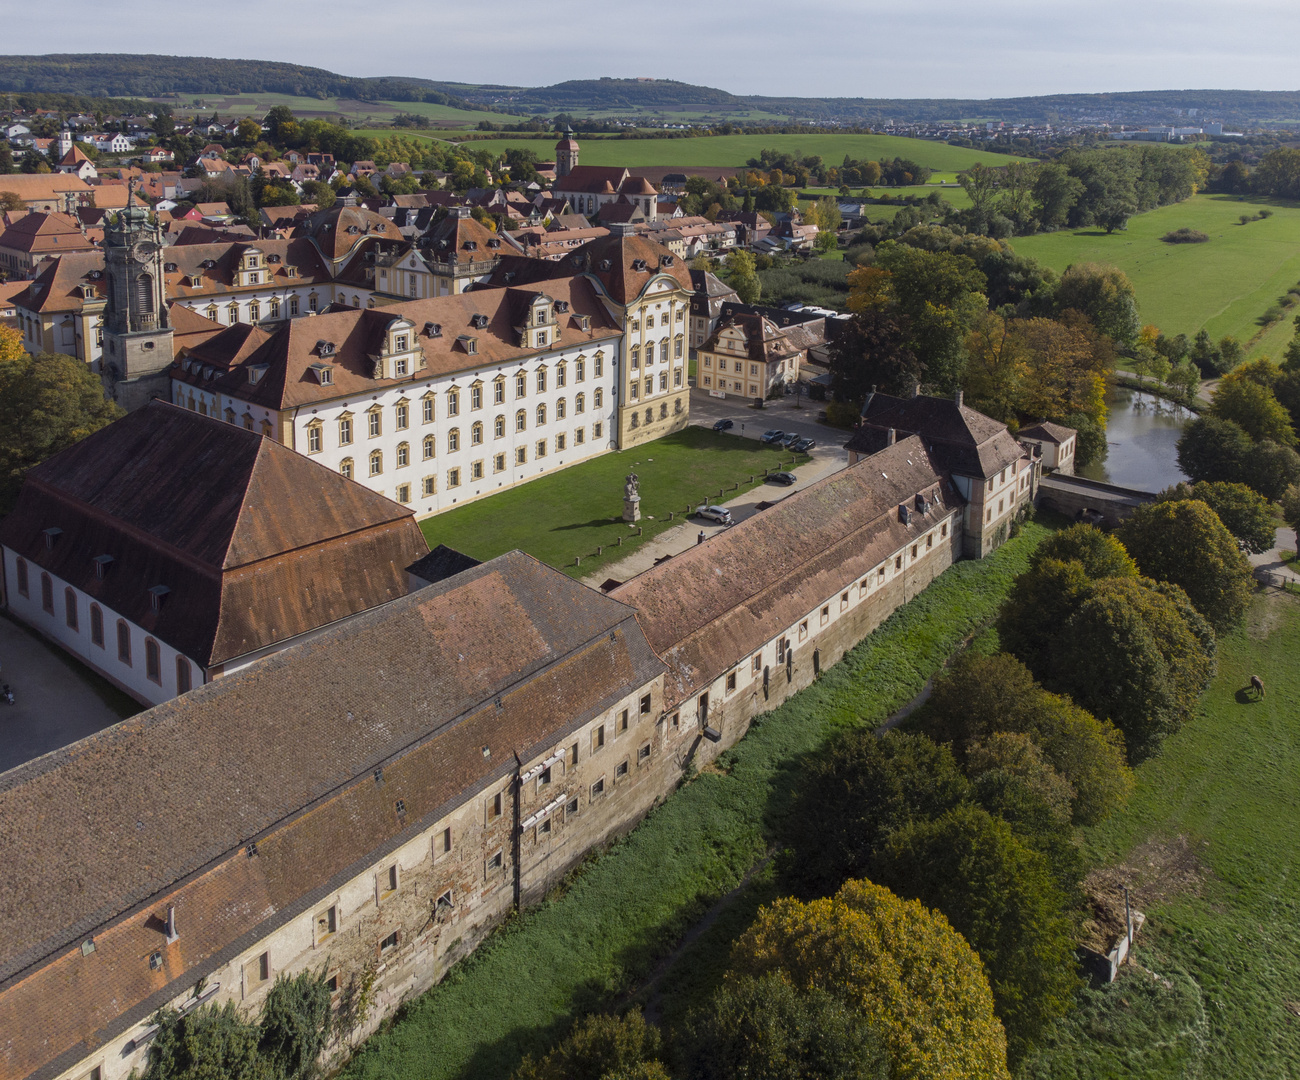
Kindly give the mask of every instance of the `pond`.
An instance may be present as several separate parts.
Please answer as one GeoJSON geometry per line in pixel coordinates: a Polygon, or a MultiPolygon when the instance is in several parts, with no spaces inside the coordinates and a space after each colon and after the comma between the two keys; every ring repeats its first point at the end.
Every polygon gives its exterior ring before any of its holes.
{"type": "Polygon", "coordinates": [[[1188,477],[1177,467],[1176,445],[1184,426],[1195,414],[1164,399],[1122,387],[1115,387],[1108,395],[1109,416],[1107,432],[1108,451],[1101,459],[1077,470],[1078,474],[1087,478],[1145,491],[1158,492],[1188,477]]]}

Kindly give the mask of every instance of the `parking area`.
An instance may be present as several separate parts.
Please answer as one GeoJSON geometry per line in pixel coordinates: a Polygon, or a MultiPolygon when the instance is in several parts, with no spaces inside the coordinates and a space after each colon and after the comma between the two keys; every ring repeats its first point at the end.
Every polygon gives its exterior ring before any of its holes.
{"type": "Polygon", "coordinates": [[[11,685],[16,699],[11,707],[0,702],[0,772],[85,737],[142,710],[142,706],[60,650],[6,614],[0,612],[0,681],[11,685]]]}

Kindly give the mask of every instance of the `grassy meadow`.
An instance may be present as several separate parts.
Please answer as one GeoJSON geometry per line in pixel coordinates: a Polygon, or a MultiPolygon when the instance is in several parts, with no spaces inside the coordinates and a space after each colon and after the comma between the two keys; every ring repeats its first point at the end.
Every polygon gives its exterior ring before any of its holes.
{"type": "Polygon", "coordinates": [[[261,117],[273,107],[284,105],[292,109],[296,116],[304,118],[329,118],[346,117],[351,123],[386,122],[401,112],[429,117],[430,121],[449,129],[472,128],[484,119],[499,123],[518,122],[521,118],[510,115],[459,109],[434,103],[377,101],[346,98],[316,98],[269,92],[256,92],[231,95],[183,95],[161,99],[183,115],[192,115],[197,111],[207,116],[215,112],[224,119],[248,116],[261,117]],[[197,110],[193,104],[202,101],[202,108],[197,110]]]}
{"type": "Polygon", "coordinates": [[[1300,648],[1300,600],[1270,590],[1258,598],[1245,627],[1220,641],[1218,673],[1196,718],[1165,743],[1162,754],[1138,768],[1138,789],[1127,808],[1084,835],[1089,858],[1133,890],[1134,904],[1148,920],[1136,943],[1136,964],[1106,990],[1084,992],[1082,1009],[1058,1027],[1055,1043],[1022,1070],[1020,1080],[1149,1080],[1204,1076],[1227,1080],[1300,1076],[1300,809],[1295,777],[1300,776],[1300,673],[1293,660],[1300,648]],[[1260,701],[1247,689],[1252,672],[1261,675],[1268,693],[1260,701]]]}
{"type": "Polygon", "coordinates": [[[1184,333],[1191,337],[1204,326],[1215,340],[1229,334],[1250,347],[1251,355],[1269,354],[1276,357],[1295,331],[1287,317],[1262,334],[1257,320],[1270,305],[1300,279],[1300,206],[1278,200],[1218,195],[1197,195],[1186,201],[1132,217],[1126,230],[1108,235],[1099,229],[1063,231],[1013,239],[1015,250],[1059,271],[1076,262],[1096,262],[1117,266],[1127,274],[1135,287],[1142,322],[1155,324],[1168,334],[1184,333]],[[1196,244],[1166,244],[1160,237],[1184,226],[1209,234],[1209,242],[1196,244]],[[1242,225],[1238,220],[1241,214],[1253,214],[1264,208],[1273,211],[1272,217],[1242,225]]]}
{"type": "MultiPolygon", "coordinates": [[[[792,461],[791,451],[761,445],[756,440],[692,426],[634,449],[610,453],[422,521],[421,525],[430,547],[442,543],[484,561],[518,548],[548,564],[583,577],[605,564],[627,555],[654,536],[683,522],[687,503],[722,502],[763,483],[764,470],[792,461]],[[626,475],[634,469],[641,480],[642,536],[622,521],[622,491],[626,475]],[[582,556],[581,566],[574,568],[574,557],[582,556]],[[604,547],[604,555],[596,556],[597,545],[604,547]]],[[[765,428],[763,413],[743,413],[743,422],[765,428]]]]}

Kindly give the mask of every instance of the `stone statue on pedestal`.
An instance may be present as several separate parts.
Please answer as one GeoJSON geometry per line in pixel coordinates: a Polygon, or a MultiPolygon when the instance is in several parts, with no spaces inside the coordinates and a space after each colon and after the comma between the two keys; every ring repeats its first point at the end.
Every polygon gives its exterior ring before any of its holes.
{"type": "Polygon", "coordinates": [[[639,521],[641,517],[640,508],[639,479],[635,473],[627,475],[624,492],[624,501],[623,520],[628,523],[639,521]]]}

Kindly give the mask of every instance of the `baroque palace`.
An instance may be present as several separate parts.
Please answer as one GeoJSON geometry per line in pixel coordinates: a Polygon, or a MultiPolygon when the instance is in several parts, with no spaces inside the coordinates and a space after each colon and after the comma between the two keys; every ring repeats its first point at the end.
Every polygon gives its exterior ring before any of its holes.
{"type": "Polygon", "coordinates": [[[856,463],[607,592],[590,589],[516,551],[483,564],[441,548],[426,554],[411,511],[243,426],[157,401],[32,470],[14,513],[0,525],[5,600],[13,614],[150,702],[150,711],[0,775],[0,852],[11,887],[0,893],[0,1080],[120,1080],[146,1062],[157,1010],[234,1002],[255,1013],[278,975],[322,971],[335,995],[337,1056],[468,953],[511,911],[537,899],[592,847],[630,828],[683,778],[742,737],[753,719],[808,683],[956,560],[989,551],[1036,489],[1040,457],[996,423],[949,398],[884,399],[857,432],[856,463]],[[155,433],[158,449],[143,469],[128,466],[155,433]],[[357,997],[369,986],[372,1005],[361,1015],[357,997]]]}

